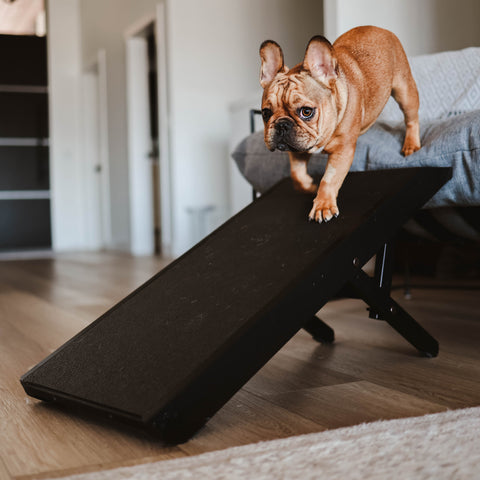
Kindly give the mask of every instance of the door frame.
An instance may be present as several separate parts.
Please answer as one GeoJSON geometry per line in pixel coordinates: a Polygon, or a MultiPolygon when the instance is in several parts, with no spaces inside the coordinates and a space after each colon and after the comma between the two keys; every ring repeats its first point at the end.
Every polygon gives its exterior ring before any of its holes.
{"type": "Polygon", "coordinates": [[[140,140],[144,133],[136,122],[138,101],[142,102],[141,94],[136,98],[138,88],[145,88],[145,80],[133,66],[136,60],[132,54],[136,41],[147,28],[153,26],[156,41],[157,63],[158,124],[161,228],[161,243],[162,255],[171,257],[172,249],[172,219],[170,145],[169,112],[168,99],[169,94],[168,85],[168,72],[166,16],[166,6],[164,0],[157,5],[154,13],[140,19],[125,30],[124,35],[126,48],[127,104],[128,138],[129,146],[128,157],[130,190],[129,194],[131,253],[135,255],[149,255],[154,253],[154,244],[152,202],[153,195],[144,195],[151,190],[151,178],[140,165],[142,154],[135,150],[136,142],[140,140]],[[144,235],[148,236],[147,229],[150,229],[150,235],[147,240],[144,235]],[[148,198],[150,203],[146,204],[148,198]]]}

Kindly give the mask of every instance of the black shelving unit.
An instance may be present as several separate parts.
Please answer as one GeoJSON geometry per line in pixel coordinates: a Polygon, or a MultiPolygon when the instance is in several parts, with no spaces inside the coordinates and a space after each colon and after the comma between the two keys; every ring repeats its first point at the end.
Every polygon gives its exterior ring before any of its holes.
{"type": "Polygon", "coordinates": [[[6,35],[0,35],[0,105],[0,172],[0,252],[46,249],[51,249],[50,182],[49,165],[48,81],[47,74],[47,49],[45,37],[6,35]]]}

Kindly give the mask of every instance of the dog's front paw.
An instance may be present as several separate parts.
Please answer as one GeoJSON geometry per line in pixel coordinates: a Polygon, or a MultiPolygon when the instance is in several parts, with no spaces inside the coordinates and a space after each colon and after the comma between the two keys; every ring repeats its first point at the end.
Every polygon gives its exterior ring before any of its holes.
{"type": "Polygon", "coordinates": [[[316,197],[313,202],[313,207],[309,214],[309,220],[314,221],[321,223],[322,221],[327,222],[334,217],[338,217],[339,211],[336,200],[336,196],[333,190],[334,189],[324,188],[320,186],[316,197]]]}

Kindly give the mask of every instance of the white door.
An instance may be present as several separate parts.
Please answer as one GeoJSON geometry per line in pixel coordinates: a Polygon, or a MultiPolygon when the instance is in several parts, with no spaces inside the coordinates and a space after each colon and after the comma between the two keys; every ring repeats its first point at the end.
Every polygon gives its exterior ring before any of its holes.
{"type": "Polygon", "coordinates": [[[99,51],[95,62],[82,74],[82,101],[83,105],[82,134],[82,142],[83,172],[86,208],[84,217],[86,236],[86,249],[99,250],[111,246],[110,203],[107,120],[106,89],[106,61],[104,51],[99,51]]]}

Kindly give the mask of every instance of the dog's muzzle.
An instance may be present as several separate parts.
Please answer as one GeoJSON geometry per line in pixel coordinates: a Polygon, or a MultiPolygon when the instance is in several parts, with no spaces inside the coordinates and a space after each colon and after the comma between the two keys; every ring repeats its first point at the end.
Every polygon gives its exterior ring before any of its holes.
{"type": "Polygon", "coordinates": [[[291,134],[294,126],[294,122],[288,118],[282,118],[277,120],[274,127],[275,131],[273,142],[273,147],[279,149],[280,151],[293,150],[291,143],[292,143],[291,134]]]}

